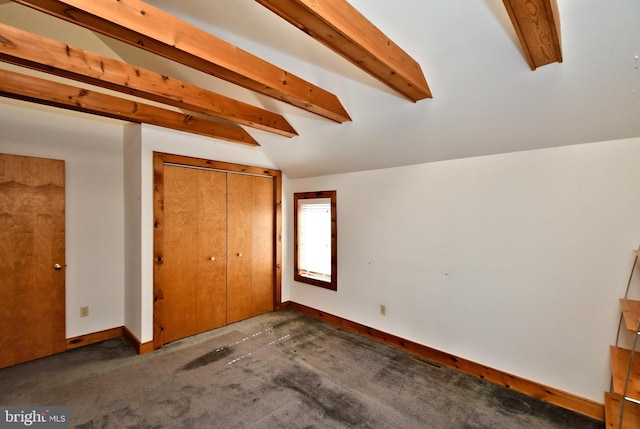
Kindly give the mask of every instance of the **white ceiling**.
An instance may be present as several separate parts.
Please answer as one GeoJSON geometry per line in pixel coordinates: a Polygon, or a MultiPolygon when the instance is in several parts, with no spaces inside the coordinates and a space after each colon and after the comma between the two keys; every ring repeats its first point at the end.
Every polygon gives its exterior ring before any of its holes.
{"type": "Polygon", "coordinates": [[[339,124],[156,57],[102,36],[102,40],[122,59],[283,114],[300,135],[291,139],[248,128],[267,155],[288,177],[295,178],[381,168],[459,158],[640,136],[640,0],[558,0],[564,61],[530,71],[501,0],[350,0],[351,4],[415,59],[421,65],[434,96],[414,104],[393,92],[368,75],[253,0],[146,0],[151,4],[179,17],[331,92],[340,99],[354,121],[339,124]]]}

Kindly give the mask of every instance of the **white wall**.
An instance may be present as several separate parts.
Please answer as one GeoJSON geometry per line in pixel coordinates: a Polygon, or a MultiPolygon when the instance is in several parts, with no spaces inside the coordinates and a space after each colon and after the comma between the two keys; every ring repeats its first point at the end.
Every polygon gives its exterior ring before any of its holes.
{"type": "Polygon", "coordinates": [[[0,105],[0,152],[28,156],[65,160],[66,180],[66,332],[67,338],[111,328],[123,325],[124,238],[123,233],[124,217],[123,206],[122,125],[114,121],[97,121],[85,115],[64,113],[47,109],[34,108],[25,103],[4,100],[0,105]],[[80,306],[89,306],[89,317],[80,318],[80,306]]]}
{"type": "MultiPolygon", "coordinates": [[[[289,272],[284,278],[283,297],[474,361],[600,402],[609,386],[608,346],[614,342],[619,314],[618,298],[623,295],[632,262],[632,252],[640,240],[640,168],[640,139],[625,140],[433,163],[397,168],[295,180],[285,198],[292,199],[293,192],[337,189],[338,221],[338,292],[334,292],[293,281],[289,272]],[[387,305],[387,316],[379,315],[379,304],[387,305]]],[[[292,222],[287,222],[289,255],[292,255],[292,222]]]]}
{"type": "MultiPolygon", "coordinates": [[[[284,246],[283,251],[283,300],[291,300],[341,316],[501,370],[599,401],[609,382],[607,346],[614,341],[618,318],[618,298],[623,294],[632,260],[630,249],[637,247],[640,235],[640,195],[635,187],[640,181],[640,139],[623,140],[290,181],[283,179],[284,246]],[[338,190],[339,274],[338,293],[294,282],[291,274],[292,240],[291,202],[293,191],[338,190]],[[387,316],[379,316],[379,304],[387,305],[387,316]]],[[[276,169],[261,150],[149,126],[123,126],[116,122],[4,100],[0,105],[0,152],[66,160],[67,176],[67,338],[126,324],[143,343],[152,339],[152,250],[153,246],[152,151],[161,151],[276,169]],[[90,305],[90,317],[79,318],[79,306],[90,305]]]]}
{"type": "Polygon", "coordinates": [[[142,308],[141,281],[142,264],[141,255],[141,223],[140,223],[142,208],[141,194],[142,190],[141,165],[141,147],[142,141],[141,132],[141,126],[137,124],[129,124],[124,127],[123,139],[124,143],[124,197],[125,227],[124,231],[125,243],[124,253],[125,257],[124,310],[125,314],[124,325],[139,338],[142,331],[141,308],[142,308]]]}

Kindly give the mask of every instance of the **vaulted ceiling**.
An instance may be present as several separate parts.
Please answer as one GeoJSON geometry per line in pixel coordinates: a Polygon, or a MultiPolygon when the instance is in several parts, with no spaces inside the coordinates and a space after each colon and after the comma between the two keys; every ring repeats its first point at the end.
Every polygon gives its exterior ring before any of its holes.
{"type": "MultiPolygon", "coordinates": [[[[344,21],[348,10],[318,10],[316,14],[300,13],[302,6],[323,4],[310,0],[147,0],[149,6],[178,19],[148,29],[179,36],[155,54],[15,3],[0,0],[0,37],[25,45],[19,56],[3,48],[1,58],[20,67],[0,63],[0,84],[21,94],[18,98],[36,101],[46,91],[57,95],[46,104],[78,109],[82,103],[97,103],[104,116],[180,129],[225,140],[257,145],[287,176],[295,178],[640,136],[640,0],[556,0],[533,0],[394,0],[349,0],[350,5],[361,14],[344,21]],[[174,57],[204,71],[209,57],[235,58],[235,63],[216,67],[214,74],[230,73],[233,84],[161,56],[174,57]],[[48,72],[31,77],[22,75],[24,66],[48,72]],[[65,78],[47,88],[50,71],[65,78]],[[77,98],[79,88],[89,88],[88,95],[77,98]],[[102,64],[102,74],[86,64],[102,64]],[[122,115],[122,111],[134,111],[137,117],[122,115]],[[115,106],[112,113],[99,106],[115,106]],[[111,97],[105,104],[99,97],[111,97]]],[[[147,30],[125,23],[118,34],[123,41],[132,28],[137,36],[147,30]]],[[[56,0],[29,0],[24,2],[55,6],[56,0]]],[[[152,38],[142,41],[148,49],[156,45],[152,38]]]]}

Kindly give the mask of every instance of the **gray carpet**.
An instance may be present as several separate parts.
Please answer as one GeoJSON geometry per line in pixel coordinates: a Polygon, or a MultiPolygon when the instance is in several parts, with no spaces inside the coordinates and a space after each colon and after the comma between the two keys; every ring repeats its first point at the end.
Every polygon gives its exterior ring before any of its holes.
{"type": "Polygon", "coordinates": [[[457,371],[418,359],[407,353],[294,312],[286,311],[261,316],[169,344],[159,351],[138,357],[122,339],[111,340],[17,366],[0,370],[0,405],[64,405],[70,407],[71,427],[82,428],[425,428],[441,429],[471,428],[602,429],[604,424],[457,371]]]}

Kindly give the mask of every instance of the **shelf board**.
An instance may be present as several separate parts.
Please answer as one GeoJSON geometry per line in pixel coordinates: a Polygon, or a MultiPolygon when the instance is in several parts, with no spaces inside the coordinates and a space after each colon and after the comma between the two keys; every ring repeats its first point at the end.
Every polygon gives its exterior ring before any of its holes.
{"type": "Polygon", "coordinates": [[[622,396],[611,393],[605,392],[605,421],[607,429],[634,429],[640,428],[640,405],[629,401],[624,401],[624,420],[621,428],[619,428],[620,411],[623,401],[622,396]]]}
{"type": "MultiPolygon", "coordinates": [[[[613,390],[616,394],[623,395],[624,392],[625,380],[627,376],[629,362],[631,355],[630,350],[613,346],[610,346],[610,352],[613,382],[613,390]]],[[[626,395],[640,401],[640,352],[635,352],[634,363],[630,376],[626,395]]]]}
{"type": "Polygon", "coordinates": [[[625,325],[629,331],[634,332],[638,329],[638,322],[640,318],[640,301],[621,298],[620,303],[625,323],[625,325]]]}

